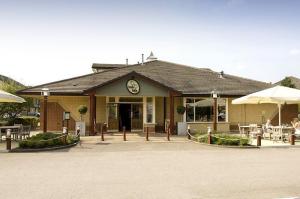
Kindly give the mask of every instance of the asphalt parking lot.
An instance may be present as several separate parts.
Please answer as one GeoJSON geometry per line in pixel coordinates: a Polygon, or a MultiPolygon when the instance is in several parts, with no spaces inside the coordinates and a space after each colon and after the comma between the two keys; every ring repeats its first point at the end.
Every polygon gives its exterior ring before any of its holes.
{"type": "Polygon", "coordinates": [[[0,175],[0,198],[28,198],[32,199],[39,198],[68,198],[72,199],[87,198],[126,198],[130,199],[151,198],[190,198],[194,199],[209,198],[283,198],[300,196],[300,177],[299,173],[300,163],[300,148],[238,149],[220,148],[205,146],[192,142],[156,142],[84,143],[73,148],[51,152],[29,153],[0,153],[0,162],[1,166],[0,175]]]}

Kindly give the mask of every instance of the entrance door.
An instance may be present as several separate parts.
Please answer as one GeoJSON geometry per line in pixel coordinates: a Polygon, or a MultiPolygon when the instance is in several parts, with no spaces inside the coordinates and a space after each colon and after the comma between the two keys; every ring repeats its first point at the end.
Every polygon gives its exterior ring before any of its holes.
{"type": "Polygon", "coordinates": [[[108,115],[107,116],[108,120],[107,118],[108,124],[108,130],[113,131],[117,131],[119,130],[118,113],[118,105],[114,103],[111,103],[107,105],[107,111],[108,115]]]}
{"type": "Polygon", "coordinates": [[[143,128],[143,104],[132,104],[132,126],[131,124],[132,130],[138,131],[141,131],[143,128]]]}
{"type": "Polygon", "coordinates": [[[131,104],[119,104],[119,130],[121,131],[123,130],[123,126],[125,126],[126,130],[127,131],[131,131],[131,104]]]}

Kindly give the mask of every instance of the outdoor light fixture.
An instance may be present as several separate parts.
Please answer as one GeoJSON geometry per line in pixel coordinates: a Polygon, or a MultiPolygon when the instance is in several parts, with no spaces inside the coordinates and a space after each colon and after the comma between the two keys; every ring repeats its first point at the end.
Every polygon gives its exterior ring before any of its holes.
{"type": "Polygon", "coordinates": [[[218,98],[218,94],[216,90],[213,90],[211,93],[212,98],[214,99],[218,98]]]}
{"type": "Polygon", "coordinates": [[[41,95],[44,96],[49,96],[50,94],[50,92],[48,88],[43,88],[41,91],[41,95]]]}
{"type": "Polygon", "coordinates": [[[41,90],[41,94],[44,98],[43,111],[43,131],[44,133],[47,132],[47,120],[48,104],[48,97],[50,94],[50,92],[48,88],[44,88],[41,90]]]}
{"type": "Polygon", "coordinates": [[[213,129],[215,133],[217,130],[217,119],[218,121],[217,115],[218,117],[217,102],[218,94],[216,90],[214,89],[211,93],[211,95],[214,101],[213,106],[214,117],[213,118],[213,129]]]}

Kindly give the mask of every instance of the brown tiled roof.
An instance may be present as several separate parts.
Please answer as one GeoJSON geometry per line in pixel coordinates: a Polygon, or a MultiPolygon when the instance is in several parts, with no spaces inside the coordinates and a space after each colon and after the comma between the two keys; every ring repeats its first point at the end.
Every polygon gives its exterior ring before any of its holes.
{"type": "Polygon", "coordinates": [[[147,62],[142,65],[138,64],[109,70],[103,72],[95,73],[73,78],[41,85],[20,91],[19,94],[30,94],[39,93],[42,88],[46,87],[50,89],[52,93],[59,95],[61,94],[65,95],[84,94],[94,88],[103,85],[127,75],[134,73],[149,79],[163,86],[174,90],[186,95],[210,95],[212,90],[217,90],[221,95],[236,96],[240,96],[245,95],[270,87],[271,85],[267,83],[225,74],[221,79],[219,73],[208,69],[195,68],[189,66],[158,60],[155,61],[147,62]]]}
{"type": "Polygon", "coordinates": [[[124,67],[128,65],[124,64],[109,64],[97,63],[93,63],[92,66],[92,68],[97,69],[99,68],[104,69],[110,69],[124,67]]]}

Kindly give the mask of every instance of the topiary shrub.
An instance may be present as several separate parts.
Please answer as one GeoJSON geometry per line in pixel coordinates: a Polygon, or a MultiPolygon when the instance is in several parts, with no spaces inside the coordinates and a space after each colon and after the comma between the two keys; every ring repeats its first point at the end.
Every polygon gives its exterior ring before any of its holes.
{"type": "Polygon", "coordinates": [[[186,109],[184,106],[180,105],[178,106],[177,107],[177,113],[181,115],[183,115],[185,113],[186,109]]]}
{"type": "Polygon", "coordinates": [[[81,122],[83,119],[83,115],[85,115],[86,114],[88,110],[87,106],[83,105],[80,105],[78,109],[79,114],[80,112],[80,116],[81,122]]]}

